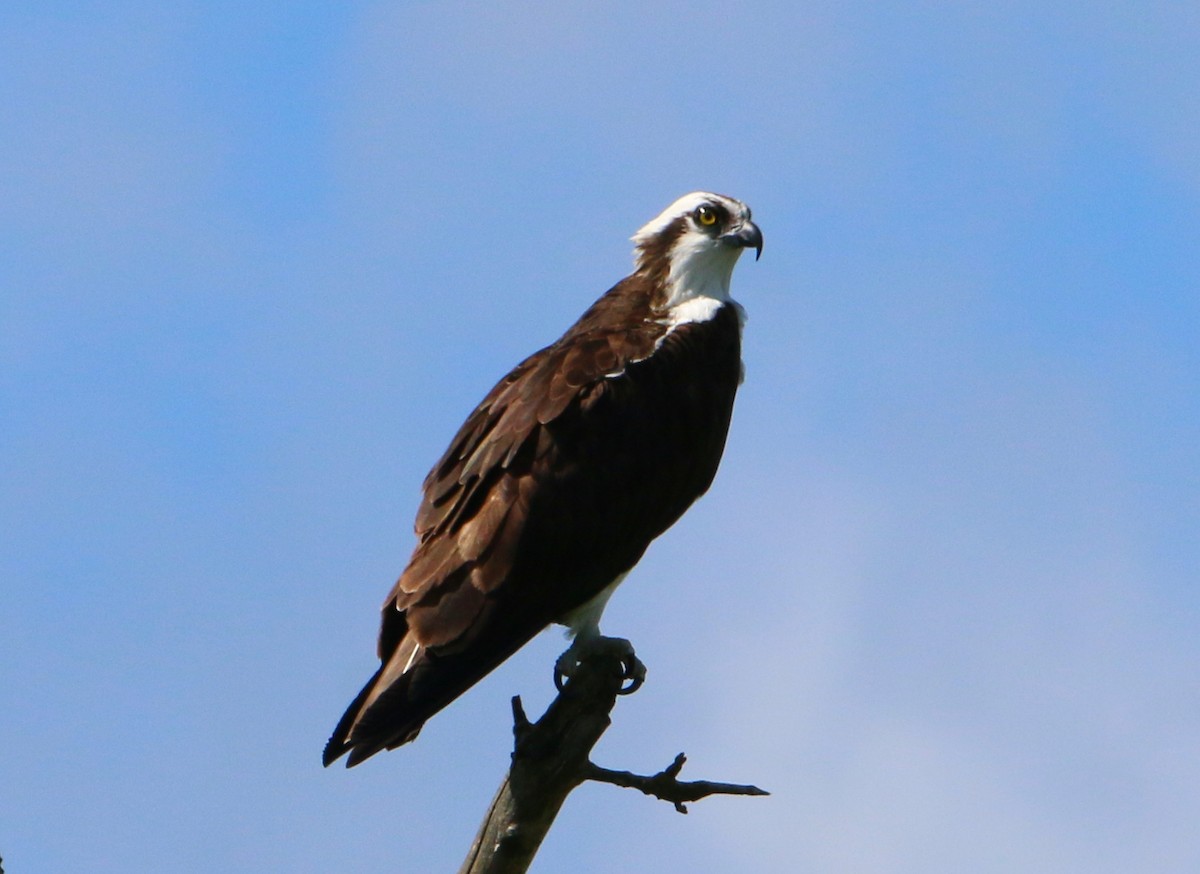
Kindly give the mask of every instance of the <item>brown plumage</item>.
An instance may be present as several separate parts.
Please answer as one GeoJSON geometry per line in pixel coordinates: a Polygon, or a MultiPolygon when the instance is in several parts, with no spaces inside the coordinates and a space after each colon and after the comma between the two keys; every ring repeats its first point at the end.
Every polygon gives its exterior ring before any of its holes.
{"type": "MultiPolygon", "coordinates": [[[[345,712],[324,751],[326,766],[349,751],[348,766],[413,739],[425,721],[502,662],[542,629],[591,600],[636,563],[652,540],[668,528],[711,483],[721,457],[740,375],[740,308],[730,300],[716,300],[702,320],[675,322],[668,289],[673,242],[690,229],[691,211],[639,244],[638,270],[608,291],[557,341],[516,365],[472,412],[425,480],[415,527],[418,541],[408,565],[383,604],[378,650],[381,666],[345,712]]],[[[741,236],[726,248],[761,244],[761,237],[739,202],[705,194],[726,209],[726,240],[740,219],[741,236]],[[730,215],[726,203],[740,206],[745,216],[730,215]]]]}

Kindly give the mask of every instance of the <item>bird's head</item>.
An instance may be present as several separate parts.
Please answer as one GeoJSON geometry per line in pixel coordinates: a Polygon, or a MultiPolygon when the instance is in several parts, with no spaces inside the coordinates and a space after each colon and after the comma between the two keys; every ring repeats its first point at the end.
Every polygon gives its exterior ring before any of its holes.
{"type": "Polygon", "coordinates": [[[753,247],[759,258],[763,245],[762,233],[752,221],[750,208],[736,199],[708,192],[694,192],[678,199],[634,235],[636,271],[649,275],[663,286],[665,299],[659,303],[668,307],[699,296],[728,301],[731,272],[743,249],[753,247]]]}

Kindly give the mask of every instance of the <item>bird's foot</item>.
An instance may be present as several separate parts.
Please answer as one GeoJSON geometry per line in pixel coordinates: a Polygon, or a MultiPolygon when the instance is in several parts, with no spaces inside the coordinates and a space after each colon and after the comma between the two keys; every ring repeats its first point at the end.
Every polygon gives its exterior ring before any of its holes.
{"type": "Polygon", "coordinates": [[[622,638],[597,636],[584,639],[576,639],[571,645],[555,662],[554,677],[556,688],[561,692],[569,680],[574,676],[582,662],[590,658],[600,658],[619,662],[622,686],[618,694],[627,695],[637,691],[644,682],[647,671],[646,666],[638,659],[630,641],[622,638]]]}

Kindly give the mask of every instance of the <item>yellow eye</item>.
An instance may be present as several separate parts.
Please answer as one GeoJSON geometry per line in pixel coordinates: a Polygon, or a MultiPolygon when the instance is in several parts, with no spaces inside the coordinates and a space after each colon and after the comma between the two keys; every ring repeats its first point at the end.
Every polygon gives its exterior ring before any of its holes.
{"type": "Polygon", "coordinates": [[[710,206],[704,205],[697,208],[695,214],[695,218],[700,225],[707,227],[712,227],[717,223],[718,219],[717,212],[710,206]]]}

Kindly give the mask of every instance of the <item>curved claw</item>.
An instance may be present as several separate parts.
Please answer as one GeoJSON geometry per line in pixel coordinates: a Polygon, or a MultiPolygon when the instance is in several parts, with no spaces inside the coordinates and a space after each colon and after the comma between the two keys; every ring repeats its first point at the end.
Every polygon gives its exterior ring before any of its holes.
{"type": "Polygon", "coordinates": [[[555,686],[558,692],[563,692],[579,663],[576,646],[573,644],[560,655],[554,664],[553,677],[555,686]]]}
{"type": "Polygon", "coordinates": [[[644,664],[633,655],[629,660],[622,660],[623,672],[623,684],[616,694],[623,695],[634,694],[644,683],[646,675],[646,669],[644,664]]]}
{"type": "Polygon", "coordinates": [[[623,685],[618,691],[618,695],[628,695],[637,691],[644,683],[647,672],[646,666],[640,661],[631,646],[621,659],[623,685]]]}
{"type": "Polygon", "coordinates": [[[561,693],[588,652],[597,650],[620,657],[622,685],[617,694],[626,695],[636,692],[644,683],[647,671],[646,667],[637,657],[631,644],[625,639],[600,637],[583,642],[577,639],[556,661],[553,676],[556,689],[561,693]]]}

